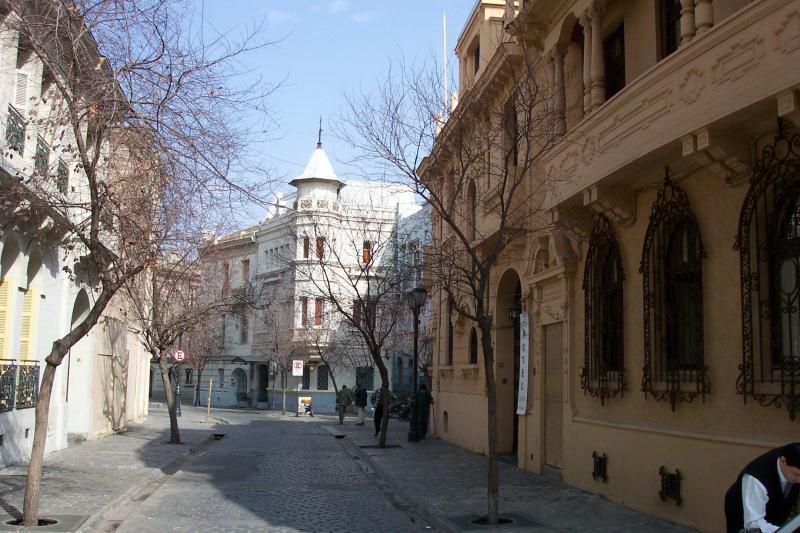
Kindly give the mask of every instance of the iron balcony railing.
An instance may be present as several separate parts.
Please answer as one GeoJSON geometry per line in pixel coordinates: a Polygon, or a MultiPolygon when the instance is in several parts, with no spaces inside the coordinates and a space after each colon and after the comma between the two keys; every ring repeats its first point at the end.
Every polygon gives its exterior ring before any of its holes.
{"type": "Polygon", "coordinates": [[[39,378],[40,366],[38,361],[22,360],[17,362],[18,366],[18,378],[16,390],[16,408],[19,409],[31,408],[35,406],[39,390],[39,378]]]}
{"type": "Polygon", "coordinates": [[[63,159],[59,159],[57,167],[56,183],[58,191],[62,194],[67,194],[69,189],[69,169],[67,163],[63,159]]]}
{"type": "Polygon", "coordinates": [[[46,141],[41,137],[37,135],[37,142],[34,163],[34,167],[37,174],[41,176],[48,176],[49,164],[50,148],[46,141]]]}
{"type": "Polygon", "coordinates": [[[22,154],[24,149],[25,135],[25,122],[22,116],[13,106],[9,105],[8,112],[8,116],[6,128],[6,143],[9,148],[10,149],[22,154]]]}
{"type": "Polygon", "coordinates": [[[17,367],[16,361],[5,359],[0,359],[0,412],[7,412],[14,408],[17,367]]]}

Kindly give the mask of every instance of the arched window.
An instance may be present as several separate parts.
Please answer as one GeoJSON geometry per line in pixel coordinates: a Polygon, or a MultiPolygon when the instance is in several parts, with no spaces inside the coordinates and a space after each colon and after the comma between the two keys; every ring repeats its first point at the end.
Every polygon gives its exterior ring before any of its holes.
{"type": "Polygon", "coordinates": [[[601,214],[595,220],[591,234],[584,273],[583,285],[585,312],[585,343],[584,366],[581,370],[582,387],[585,393],[600,398],[602,404],[608,399],[622,393],[627,387],[624,365],[623,332],[623,290],[624,272],[619,249],[614,236],[612,223],[606,216],[601,214]]]}
{"type": "Polygon", "coordinates": [[[645,345],[642,390],[659,401],[668,401],[674,411],[679,402],[690,402],[699,397],[703,398],[711,390],[704,358],[702,261],[704,254],[699,228],[685,191],[668,176],[653,205],[645,239],[640,271],[643,276],[644,324],[644,337],[645,345]]]}
{"type": "Polygon", "coordinates": [[[478,364],[478,339],[475,327],[471,328],[469,344],[469,364],[478,364]]]}
{"type": "Polygon", "coordinates": [[[788,135],[782,123],[774,142],[765,146],[754,164],[754,170],[741,212],[735,248],[740,254],[742,313],[743,355],[736,387],[746,402],[749,397],[763,405],[786,406],[791,420],[795,420],[800,409],[800,148],[800,135],[788,135]]]}

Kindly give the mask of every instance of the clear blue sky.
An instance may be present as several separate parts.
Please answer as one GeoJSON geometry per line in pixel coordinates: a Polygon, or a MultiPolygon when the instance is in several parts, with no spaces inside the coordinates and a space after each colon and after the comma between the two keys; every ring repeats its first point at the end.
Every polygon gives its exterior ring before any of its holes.
{"type": "MultiPolygon", "coordinates": [[[[287,79],[270,101],[276,123],[271,141],[263,146],[264,163],[275,169],[276,175],[290,179],[299,174],[315,147],[319,117],[323,118],[323,129],[330,131],[328,125],[342,107],[343,92],[359,87],[369,90],[377,78],[386,73],[390,60],[400,58],[424,60],[434,54],[440,62],[442,51],[442,13],[447,13],[448,49],[451,55],[457,38],[474,4],[472,0],[204,0],[205,20],[220,32],[235,31],[261,21],[265,24],[265,37],[271,40],[282,39],[279,43],[247,58],[244,64],[271,82],[287,79]]],[[[344,163],[350,156],[349,148],[332,136],[323,134],[324,147],[340,177],[350,178],[344,163]]]]}

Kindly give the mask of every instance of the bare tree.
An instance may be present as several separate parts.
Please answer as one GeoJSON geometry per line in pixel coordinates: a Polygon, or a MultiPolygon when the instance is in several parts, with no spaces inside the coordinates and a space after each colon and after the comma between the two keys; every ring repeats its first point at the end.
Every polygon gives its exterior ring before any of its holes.
{"type": "Polygon", "coordinates": [[[186,331],[183,336],[183,345],[186,355],[186,364],[192,370],[196,377],[193,401],[194,406],[201,406],[201,393],[200,388],[203,374],[208,364],[221,359],[220,353],[221,339],[214,326],[219,322],[221,315],[216,312],[211,314],[186,331]]]}
{"type": "Polygon", "coordinates": [[[92,329],[118,291],[152,264],[175,236],[174,212],[186,217],[198,212],[220,214],[234,202],[256,199],[258,188],[231,176],[244,169],[254,117],[264,117],[265,98],[270,90],[235,82],[244,69],[240,56],[263,45],[255,31],[248,31],[239,39],[197,31],[189,4],[178,0],[120,0],[113,2],[42,0],[7,0],[0,22],[2,31],[19,35],[18,64],[41,77],[43,88],[25,101],[26,114],[15,112],[12,140],[4,156],[17,173],[16,180],[3,180],[0,202],[10,217],[3,222],[12,227],[38,225],[41,238],[61,247],[68,272],[92,291],[93,301],[85,319],[54,343],[48,355],[36,407],[36,422],[26,485],[23,519],[25,525],[36,525],[50,402],[55,372],[72,346],[92,329]],[[26,156],[25,143],[38,138],[37,157],[26,156]],[[60,157],[50,169],[51,151],[60,157]]]}
{"type": "Polygon", "coordinates": [[[314,302],[314,316],[309,318],[309,328],[322,327],[348,330],[352,337],[358,339],[380,374],[384,413],[380,431],[379,447],[385,447],[390,396],[388,370],[382,357],[385,346],[393,331],[404,304],[393,262],[394,209],[382,203],[378,202],[371,206],[342,204],[333,224],[330,212],[303,212],[300,229],[310,234],[298,236],[299,240],[310,236],[317,244],[314,258],[298,264],[298,278],[308,299],[314,302]],[[324,312],[327,304],[330,312],[324,312]]]}
{"type": "Polygon", "coordinates": [[[357,161],[367,175],[387,175],[388,179],[408,185],[433,208],[434,244],[426,251],[426,276],[435,291],[435,313],[442,315],[447,307],[476,324],[480,332],[487,391],[488,448],[487,519],[492,525],[498,522],[497,405],[493,336],[493,312],[489,300],[490,283],[498,262],[509,256],[514,245],[523,244],[529,236],[547,229],[550,219],[541,209],[546,192],[544,180],[532,179],[542,158],[562,136],[549,82],[552,66],[545,58],[510,41],[501,42],[494,60],[502,65],[502,82],[486,89],[482,78],[451,111],[450,96],[445,94],[439,68],[404,64],[391,71],[374,92],[350,94],[341,122],[340,133],[359,153],[357,161]]]}
{"type": "MultiPolygon", "coordinates": [[[[145,349],[158,364],[161,374],[170,420],[170,444],[181,443],[176,410],[176,402],[169,378],[169,363],[174,349],[186,347],[178,345],[185,335],[196,334],[195,343],[199,349],[203,338],[198,335],[198,328],[204,326],[230,308],[230,299],[219,297],[205,289],[211,284],[203,276],[196,254],[196,247],[191,245],[192,241],[187,238],[187,249],[181,251],[173,249],[169,255],[158,258],[153,268],[149,269],[146,276],[138,276],[124,285],[124,293],[137,336],[145,349]]],[[[195,354],[195,363],[204,359],[200,354],[195,354]]],[[[208,345],[213,339],[207,338],[208,345]]]]}

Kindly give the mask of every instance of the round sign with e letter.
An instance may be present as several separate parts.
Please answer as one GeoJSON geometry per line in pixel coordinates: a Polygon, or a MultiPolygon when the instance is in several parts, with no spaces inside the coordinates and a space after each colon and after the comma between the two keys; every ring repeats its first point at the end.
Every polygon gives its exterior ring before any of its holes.
{"type": "Polygon", "coordinates": [[[177,350],[173,355],[173,359],[176,363],[180,363],[184,361],[185,359],[185,353],[181,350],[177,350]]]}

